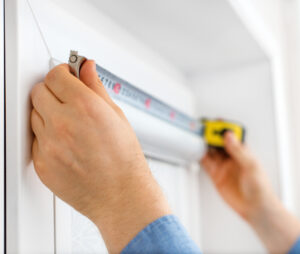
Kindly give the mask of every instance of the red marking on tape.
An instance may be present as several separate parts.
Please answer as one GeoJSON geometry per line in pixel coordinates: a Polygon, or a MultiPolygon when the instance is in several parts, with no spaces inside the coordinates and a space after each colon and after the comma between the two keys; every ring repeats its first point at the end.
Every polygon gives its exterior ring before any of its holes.
{"type": "Polygon", "coordinates": [[[115,83],[114,88],[113,86],[113,90],[116,94],[120,94],[119,93],[121,89],[121,84],[119,83],[115,83]]]}
{"type": "Polygon", "coordinates": [[[195,122],[191,122],[190,124],[190,128],[193,130],[194,130],[196,126],[195,122]]]}
{"type": "Polygon", "coordinates": [[[173,110],[170,114],[170,118],[173,119],[174,119],[176,115],[174,111],[173,110]]]}
{"type": "Polygon", "coordinates": [[[149,98],[145,100],[145,104],[146,108],[150,108],[151,104],[151,99],[149,98]]]}

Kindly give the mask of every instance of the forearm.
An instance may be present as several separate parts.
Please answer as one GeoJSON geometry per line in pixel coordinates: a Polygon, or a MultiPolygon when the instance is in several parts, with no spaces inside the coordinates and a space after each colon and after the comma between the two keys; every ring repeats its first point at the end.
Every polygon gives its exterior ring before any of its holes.
{"type": "Polygon", "coordinates": [[[268,203],[263,205],[257,209],[257,212],[252,214],[247,220],[252,227],[257,233],[260,238],[267,248],[270,253],[287,253],[292,247],[300,236],[300,223],[298,219],[285,209],[281,203],[276,197],[270,198],[268,203]]]}

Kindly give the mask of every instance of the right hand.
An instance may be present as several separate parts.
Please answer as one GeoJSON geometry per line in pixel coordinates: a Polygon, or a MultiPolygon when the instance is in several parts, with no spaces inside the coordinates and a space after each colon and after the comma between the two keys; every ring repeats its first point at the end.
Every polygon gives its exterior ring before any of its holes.
{"type": "Polygon", "coordinates": [[[225,133],[225,149],[226,153],[210,149],[202,159],[201,163],[211,178],[218,191],[222,197],[238,214],[242,216],[257,233],[267,248],[270,253],[287,253],[300,235],[300,221],[288,211],[284,207],[273,191],[266,175],[260,164],[245,146],[239,142],[231,132],[225,133]]]}
{"type": "Polygon", "coordinates": [[[225,135],[225,152],[221,152],[215,149],[209,149],[200,162],[212,180],[218,191],[224,200],[239,214],[244,218],[248,220],[256,212],[265,205],[269,204],[270,200],[276,199],[276,197],[264,172],[264,171],[259,163],[246,147],[237,140],[232,132],[227,132],[225,135]]]}

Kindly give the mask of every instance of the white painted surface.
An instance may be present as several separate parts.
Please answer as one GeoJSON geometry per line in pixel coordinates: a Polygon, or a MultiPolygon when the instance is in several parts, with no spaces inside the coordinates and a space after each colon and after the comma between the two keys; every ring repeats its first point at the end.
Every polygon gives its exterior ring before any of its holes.
{"type": "Polygon", "coordinates": [[[146,1],[148,0],[129,0],[125,1],[119,0],[112,1],[98,0],[89,0],[96,8],[114,20],[132,34],[143,42],[151,47],[171,62],[184,74],[190,76],[201,73],[205,73],[226,68],[226,69],[252,62],[256,62],[264,57],[264,53],[258,45],[232,8],[228,1],[210,0],[176,0],[178,1],[166,0],[162,1],[158,0],[146,1]]]}
{"type": "Polygon", "coordinates": [[[44,75],[49,69],[49,62],[50,58],[39,32],[29,7],[26,0],[14,0],[10,1],[6,1],[6,74],[6,133],[7,143],[6,150],[7,154],[6,158],[7,186],[7,253],[24,253],[28,254],[53,253],[54,249],[53,197],[53,195],[39,180],[34,170],[31,159],[31,149],[32,135],[29,122],[31,109],[30,102],[30,91],[34,84],[42,80],[44,75]]]}
{"type": "MultiPolygon", "coordinates": [[[[4,164],[4,87],[5,83],[4,76],[4,36],[0,38],[0,82],[1,86],[0,87],[0,103],[1,101],[0,108],[0,253],[2,250],[4,254],[4,197],[4,169],[5,171],[4,164]]],[[[4,3],[3,0],[1,0],[0,3],[0,34],[4,35],[4,3]]]]}
{"type": "Polygon", "coordinates": [[[110,19],[85,2],[81,1],[48,1],[29,0],[35,12],[51,53],[52,57],[62,60],[67,59],[70,48],[76,49],[82,54],[88,57],[95,59],[97,63],[120,77],[141,88],[152,95],[165,101],[169,104],[189,114],[194,114],[194,99],[191,93],[185,86],[185,79],[177,69],[160,57],[157,53],[138,41],[110,19]],[[90,16],[94,18],[94,25],[91,24],[90,16]],[[81,40],[83,33],[86,37],[81,40]],[[116,34],[122,38],[116,38],[116,34]]]}
{"type": "MultiPolygon", "coordinates": [[[[199,85],[194,89],[197,96],[197,107],[199,115],[205,114],[209,117],[222,117],[226,119],[238,120],[246,126],[246,137],[247,143],[253,152],[261,162],[270,178],[275,191],[279,194],[281,193],[279,182],[279,166],[276,146],[277,146],[276,130],[274,109],[273,105],[272,80],[271,68],[268,62],[262,62],[261,64],[233,70],[202,79],[195,80],[193,83],[199,85]]],[[[204,173],[201,179],[201,189],[203,241],[203,251],[209,253],[263,253],[264,249],[252,230],[244,221],[240,218],[223,202],[204,173]]]]}
{"type": "Polygon", "coordinates": [[[229,0],[229,2],[253,37],[261,47],[267,56],[272,58],[277,54],[282,42],[282,31],[283,27],[282,20],[282,3],[286,0],[229,0]]]}

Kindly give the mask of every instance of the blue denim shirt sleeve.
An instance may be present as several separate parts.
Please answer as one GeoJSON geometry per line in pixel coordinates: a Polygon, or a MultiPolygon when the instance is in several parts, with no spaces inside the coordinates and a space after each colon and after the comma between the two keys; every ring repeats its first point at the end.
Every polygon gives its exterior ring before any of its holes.
{"type": "Polygon", "coordinates": [[[138,234],[123,250],[120,254],[150,253],[171,254],[199,254],[201,253],[198,247],[190,237],[184,227],[174,215],[169,215],[160,218],[156,220],[150,224],[140,232],[138,234]]]}
{"type": "Polygon", "coordinates": [[[289,254],[299,254],[300,252],[300,237],[293,246],[288,253],[289,254]]]}

